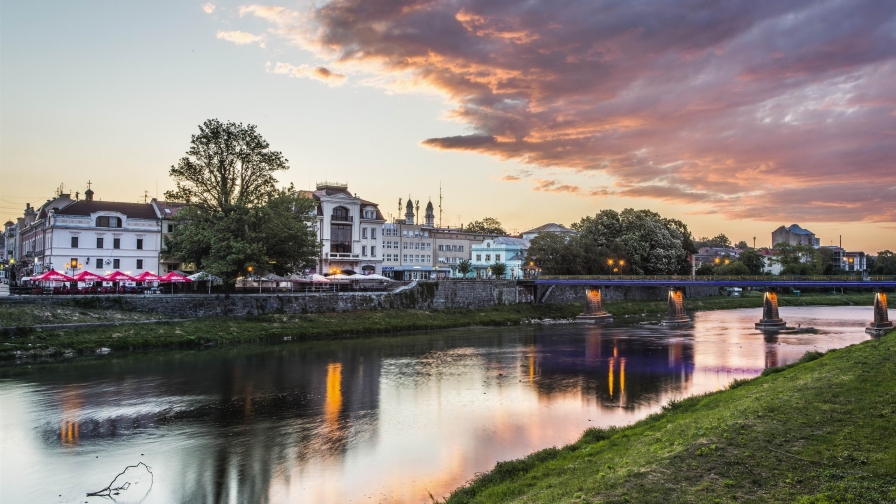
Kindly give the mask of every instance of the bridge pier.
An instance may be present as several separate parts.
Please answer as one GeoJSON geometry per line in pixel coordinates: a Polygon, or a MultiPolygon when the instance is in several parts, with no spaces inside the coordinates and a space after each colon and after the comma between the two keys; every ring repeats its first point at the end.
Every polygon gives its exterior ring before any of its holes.
{"type": "Polygon", "coordinates": [[[612,315],[605,311],[602,304],[602,296],[600,287],[589,286],[585,288],[586,294],[585,312],[575,318],[576,320],[590,322],[608,322],[612,321],[612,315]]]}
{"type": "Polygon", "coordinates": [[[888,320],[886,292],[882,291],[875,292],[874,307],[874,320],[866,327],[865,332],[870,334],[877,335],[882,334],[894,327],[893,322],[888,320]]]}
{"type": "Polygon", "coordinates": [[[764,331],[778,331],[786,329],[786,324],[779,316],[777,295],[775,288],[769,288],[764,292],[763,307],[763,315],[761,320],[754,325],[756,329],[764,331]]]}
{"type": "Polygon", "coordinates": [[[662,320],[662,325],[669,326],[673,326],[684,325],[692,322],[685,312],[683,298],[683,293],[681,287],[670,287],[668,292],[667,299],[668,310],[667,311],[667,317],[662,320]]]}

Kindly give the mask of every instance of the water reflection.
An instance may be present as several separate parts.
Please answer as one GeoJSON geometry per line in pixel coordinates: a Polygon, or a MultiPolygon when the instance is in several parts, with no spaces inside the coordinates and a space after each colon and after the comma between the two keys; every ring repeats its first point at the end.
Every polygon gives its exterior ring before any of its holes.
{"type": "Polygon", "coordinates": [[[792,362],[808,349],[824,349],[863,340],[866,309],[831,308],[794,311],[788,316],[823,329],[822,333],[765,337],[753,330],[755,309],[698,314],[693,328],[671,329],[654,326],[564,326],[527,329],[476,329],[387,339],[215,350],[210,352],[131,356],[97,362],[10,371],[0,383],[1,426],[0,471],[9,478],[0,491],[1,501],[80,502],[85,491],[101,487],[126,465],[142,460],[154,467],[155,483],[144,502],[252,503],[259,502],[423,502],[430,492],[439,497],[497,461],[519,457],[539,448],[571,442],[587,427],[629,424],[657,410],[667,400],[724,387],[731,379],[756,375],[764,368],[792,362]],[[50,484],[43,483],[46,474],[61,475],[50,484]]]}

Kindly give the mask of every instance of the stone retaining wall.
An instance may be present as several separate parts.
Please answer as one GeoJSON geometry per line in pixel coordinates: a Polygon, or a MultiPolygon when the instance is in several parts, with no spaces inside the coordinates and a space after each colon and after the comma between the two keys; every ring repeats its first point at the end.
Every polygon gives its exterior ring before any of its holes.
{"type": "MultiPolygon", "coordinates": [[[[355,293],[351,292],[302,294],[225,294],[90,296],[29,296],[0,298],[0,304],[67,304],[85,308],[120,309],[159,314],[166,317],[180,318],[224,316],[247,316],[271,313],[300,313],[343,312],[403,308],[428,309],[461,308],[477,308],[516,303],[533,303],[536,295],[541,299],[547,289],[542,286],[536,289],[531,286],[519,285],[514,281],[469,281],[422,282],[398,292],[355,293]]],[[[666,299],[666,290],[661,288],[633,287],[613,287],[604,289],[604,300],[635,299],[666,299]]],[[[557,287],[543,300],[547,303],[561,303],[584,302],[586,289],[580,286],[557,287]]],[[[699,292],[686,292],[687,297],[718,295],[717,289],[698,288],[699,292]]]]}

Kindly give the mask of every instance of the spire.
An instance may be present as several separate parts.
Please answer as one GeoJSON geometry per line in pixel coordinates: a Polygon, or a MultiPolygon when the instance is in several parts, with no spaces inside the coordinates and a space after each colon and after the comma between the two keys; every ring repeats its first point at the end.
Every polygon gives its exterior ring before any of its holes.
{"type": "Polygon", "coordinates": [[[435,218],[434,213],[434,208],[432,203],[430,199],[427,205],[425,211],[425,225],[428,226],[433,227],[435,218]]]}
{"type": "Polygon", "coordinates": [[[415,217],[413,203],[409,195],[406,206],[405,217],[405,223],[410,225],[414,225],[414,215],[415,217]]]}
{"type": "Polygon", "coordinates": [[[94,192],[91,188],[91,184],[92,185],[90,181],[88,181],[88,188],[85,192],[84,194],[87,201],[91,201],[93,200],[94,192]]]}

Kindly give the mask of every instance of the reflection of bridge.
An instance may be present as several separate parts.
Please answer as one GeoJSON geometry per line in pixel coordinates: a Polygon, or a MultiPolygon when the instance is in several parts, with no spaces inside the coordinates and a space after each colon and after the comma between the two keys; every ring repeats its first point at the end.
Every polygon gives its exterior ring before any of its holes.
{"type": "Polygon", "coordinates": [[[866,332],[876,334],[893,328],[893,323],[888,320],[886,290],[896,288],[896,276],[876,276],[857,278],[846,276],[711,276],[706,277],[686,276],[543,276],[533,282],[537,286],[584,286],[586,293],[586,309],[578,319],[597,322],[612,320],[612,316],[604,310],[602,303],[601,288],[615,286],[668,287],[668,315],[662,322],[667,325],[685,324],[691,322],[684,310],[683,288],[689,286],[714,287],[750,287],[764,290],[762,319],[756,324],[756,328],[765,331],[779,331],[787,328],[778,313],[777,288],[850,288],[871,289],[875,291],[874,308],[874,321],[867,326],[866,332]]]}

